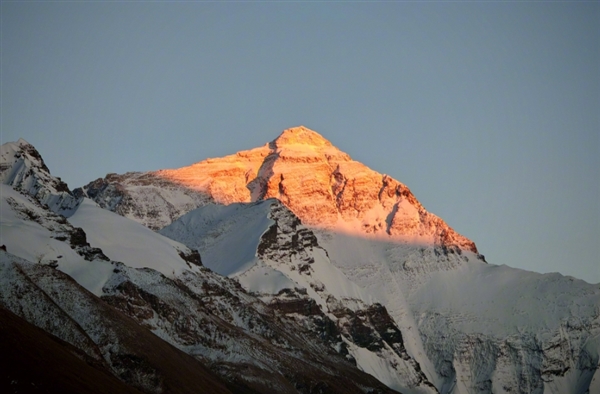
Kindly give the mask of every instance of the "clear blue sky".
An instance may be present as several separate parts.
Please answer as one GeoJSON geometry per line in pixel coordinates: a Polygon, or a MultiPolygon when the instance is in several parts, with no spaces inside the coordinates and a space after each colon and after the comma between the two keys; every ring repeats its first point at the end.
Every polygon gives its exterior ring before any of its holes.
{"type": "Polygon", "coordinates": [[[600,280],[600,2],[364,2],[350,3],[334,2],[1,2],[1,142],[25,138],[39,149],[54,175],[62,177],[73,189],[108,173],[173,168],[265,144],[289,126],[304,125],[316,130],[354,158],[407,184],[427,209],[476,242],[488,261],[541,272],[562,272],[597,284],[600,280]]]}

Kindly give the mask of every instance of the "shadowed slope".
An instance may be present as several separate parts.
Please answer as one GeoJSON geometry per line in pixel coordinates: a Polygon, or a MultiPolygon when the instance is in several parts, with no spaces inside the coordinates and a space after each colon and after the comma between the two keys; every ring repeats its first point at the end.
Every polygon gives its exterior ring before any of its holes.
{"type": "Polygon", "coordinates": [[[141,392],[129,386],[112,375],[104,364],[87,356],[84,352],[35,326],[0,306],[0,355],[0,371],[0,391],[4,393],[88,393],[92,394],[115,393],[139,393],[141,392]]]}

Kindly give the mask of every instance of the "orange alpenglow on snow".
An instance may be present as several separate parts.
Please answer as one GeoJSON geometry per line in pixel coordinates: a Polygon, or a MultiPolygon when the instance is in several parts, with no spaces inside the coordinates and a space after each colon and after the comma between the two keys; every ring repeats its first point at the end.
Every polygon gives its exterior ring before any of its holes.
{"type": "Polygon", "coordinates": [[[276,197],[292,210],[306,225],[325,228],[358,235],[393,240],[432,243],[442,246],[456,246],[462,249],[477,252],[475,244],[452,229],[440,218],[426,211],[406,186],[390,177],[372,170],[338,149],[318,133],[303,126],[286,129],[279,137],[263,146],[220,158],[208,159],[180,169],[156,171],[154,175],[209,195],[218,203],[251,202],[276,197]]]}

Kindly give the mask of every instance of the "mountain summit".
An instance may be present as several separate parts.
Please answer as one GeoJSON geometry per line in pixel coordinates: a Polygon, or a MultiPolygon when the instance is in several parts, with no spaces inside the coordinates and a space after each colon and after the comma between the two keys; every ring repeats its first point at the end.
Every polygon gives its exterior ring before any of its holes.
{"type": "Polygon", "coordinates": [[[111,175],[93,182],[84,187],[82,192],[92,198],[98,203],[155,229],[164,227],[183,214],[210,201],[225,204],[260,201],[271,198],[278,198],[307,225],[365,237],[452,248],[477,252],[474,242],[457,233],[440,218],[428,212],[405,185],[389,176],[372,170],[338,149],[318,133],[303,126],[286,129],[277,138],[263,146],[220,158],[211,158],[182,168],[143,173],[129,173],[121,176],[111,175]],[[170,214],[166,217],[155,213],[158,201],[168,204],[170,214]],[[168,185],[169,193],[165,193],[164,187],[156,188],[157,184],[168,185]]]}
{"type": "Polygon", "coordinates": [[[272,144],[278,147],[282,147],[288,145],[308,145],[315,148],[332,146],[332,144],[318,133],[303,126],[299,126],[284,130],[279,137],[272,141],[272,144]]]}

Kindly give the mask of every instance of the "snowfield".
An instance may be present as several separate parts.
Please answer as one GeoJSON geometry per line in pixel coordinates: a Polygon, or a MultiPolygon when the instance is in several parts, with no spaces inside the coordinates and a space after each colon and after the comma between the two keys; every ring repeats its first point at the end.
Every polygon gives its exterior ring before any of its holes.
{"type": "Polygon", "coordinates": [[[38,202],[14,190],[9,186],[0,184],[0,210],[2,214],[0,218],[0,244],[6,246],[9,252],[26,260],[46,265],[56,265],[58,269],[72,277],[79,283],[94,294],[101,295],[103,285],[111,274],[113,268],[110,262],[98,259],[88,261],[74,250],[69,243],[64,242],[63,238],[70,238],[69,230],[71,229],[60,216],[51,213],[40,207],[38,202]],[[25,220],[33,218],[36,220],[25,220]]]}
{"type": "Polygon", "coordinates": [[[68,220],[75,226],[83,229],[87,235],[87,241],[94,247],[101,248],[106,255],[113,261],[120,261],[133,268],[150,268],[170,277],[175,277],[188,270],[197,272],[200,267],[188,264],[181,258],[180,253],[190,253],[189,249],[180,243],[159,234],[136,222],[101,208],[93,201],[85,198],[76,211],[68,220]]]}

